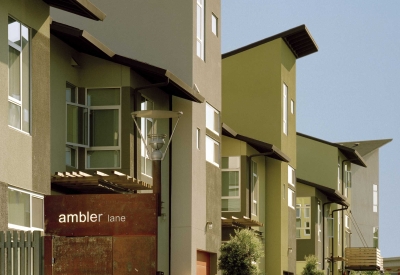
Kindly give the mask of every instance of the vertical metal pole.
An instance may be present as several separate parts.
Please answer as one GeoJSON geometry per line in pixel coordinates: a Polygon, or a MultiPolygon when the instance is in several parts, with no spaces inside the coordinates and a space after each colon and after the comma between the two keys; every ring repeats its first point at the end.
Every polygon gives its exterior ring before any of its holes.
{"type": "Polygon", "coordinates": [[[158,207],[157,212],[158,216],[161,216],[161,160],[152,160],[152,164],[153,184],[153,193],[156,194],[158,202],[158,207]]]}

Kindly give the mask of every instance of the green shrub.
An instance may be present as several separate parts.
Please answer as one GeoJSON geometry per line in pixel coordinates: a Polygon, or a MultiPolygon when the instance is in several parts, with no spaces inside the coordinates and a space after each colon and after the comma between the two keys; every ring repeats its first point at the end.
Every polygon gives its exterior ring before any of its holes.
{"type": "Polygon", "coordinates": [[[218,267],[224,275],[255,275],[259,274],[258,263],[259,259],[264,256],[262,242],[253,231],[246,229],[235,230],[235,236],[231,236],[230,240],[222,245],[220,249],[221,254],[218,260],[218,267]]]}
{"type": "Polygon", "coordinates": [[[324,272],[320,270],[317,269],[318,261],[317,257],[313,255],[310,255],[305,257],[306,264],[302,271],[301,275],[324,275],[324,272]]]}

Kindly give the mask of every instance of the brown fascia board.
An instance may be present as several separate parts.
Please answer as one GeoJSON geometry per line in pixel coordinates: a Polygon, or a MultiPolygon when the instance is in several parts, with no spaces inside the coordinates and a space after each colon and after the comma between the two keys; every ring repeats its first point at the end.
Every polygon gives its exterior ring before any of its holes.
{"type": "Polygon", "coordinates": [[[364,160],[360,154],[355,150],[351,148],[341,145],[337,143],[334,143],[324,140],[314,137],[297,132],[297,135],[303,137],[319,142],[338,148],[338,149],[346,158],[350,162],[363,167],[367,167],[367,166],[364,160]]]}
{"type": "Polygon", "coordinates": [[[334,202],[343,206],[349,207],[351,205],[347,202],[347,198],[345,197],[336,190],[319,184],[304,180],[305,179],[296,178],[297,182],[313,187],[317,189],[327,196],[330,201],[334,202]]]}
{"type": "Polygon", "coordinates": [[[316,43],[305,25],[301,25],[299,26],[283,32],[261,40],[248,45],[226,53],[222,54],[222,58],[226,58],[231,56],[248,50],[258,46],[272,41],[279,38],[283,39],[297,59],[308,55],[314,53],[318,51],[318,47],[316,43]],[[306,48],[306,51],[302,50],[302,48],[306,48]]]}
{"type": "Polygon", "coordinates": [[[172,95],[176,96],[199,103],[204,102],[204,97],[202,96],[173,74],[167,70],[133,59],[116,54],[101,42],[87,32],[64,24],[53,21],[50,27],[51,33],[62,41],[78,51],[84,53],[129,67],[136,72],[152,83],[165,83],[165,86],[159,88],[172,95]]]}
{"type": "Polygon", "coordinates": [[[222,135],[239,140],[245,142],[262,154],[272,152],[271,156],[270,154],[265,156],[268,157],[276,159],[280,161],[286,162],[290,162],[290,158],[284,154],[281,150],[272,144],[271,144],[264,142],[245,136],[239,134],[234,131],[234,130],[224,123],[222,123],[222,135]]]}
{"type": "Polygon", "coordinates": [[[72,13],[91,19],[98,21],[103,21],[107,15],[104,13],[98,8],[88,0],[42,0],[50,6],[56,8],[72,13]]]}

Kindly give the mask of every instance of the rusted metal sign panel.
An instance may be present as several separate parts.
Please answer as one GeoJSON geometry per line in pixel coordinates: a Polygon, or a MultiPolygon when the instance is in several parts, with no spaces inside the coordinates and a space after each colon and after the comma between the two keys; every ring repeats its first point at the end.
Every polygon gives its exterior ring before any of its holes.
{"type": "Polygon", "coordinates": [[[44,202],[45,222],[45,233],[48,234],[62,236],[104,236],[127,235],[156,235],[157,229],[157,202],[155,194],[98,194],[94,195],[75,195],[45,196],[44,202]]]}
{"type": "Polygon", "coordinates": [[[108,275],[113,274],[112,269],[113,269],[112,264],[113,251],[112,237],[77,237],[73,238],[67,237],[55,237],[53,240],[53,256],[54,260],[53,269],[53,275],[79,274],[92,275],[108,275]]]}
{"type": "Polygon", "coordinates": [[[113,274],[139,274],[148,275],[156,273],[156,263],[157,259],[156,244],[156,236],[130,236],[126,237],[120,236],[122,237],[113,237],[113,274]]]}

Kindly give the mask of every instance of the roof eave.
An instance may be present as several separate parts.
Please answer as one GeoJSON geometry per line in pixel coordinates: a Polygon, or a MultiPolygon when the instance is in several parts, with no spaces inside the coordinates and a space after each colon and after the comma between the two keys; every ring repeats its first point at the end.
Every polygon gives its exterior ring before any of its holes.
{"type": "Polygon", "coordinates": [[[103,21],[107,15],[104,13],[92,3],[88,0],[42,0],[50,6],[56,8],[72,13],[91,19],[98,21],[103,21]]]}

